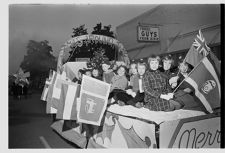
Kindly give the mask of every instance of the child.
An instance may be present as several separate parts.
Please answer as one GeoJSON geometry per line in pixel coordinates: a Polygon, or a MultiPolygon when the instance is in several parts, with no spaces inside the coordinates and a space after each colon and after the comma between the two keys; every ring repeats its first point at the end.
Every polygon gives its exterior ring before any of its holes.
{"type": "Polygon", "coordinates": [[[102,78],[101,78],[99,70],[97,68],[93,68],[92,73],[92,77],[98,79],[98,80],[102,80],[102,78]]]}
{"type": "Polygon", "coordinates": [[[82,80],[82,77],[84,73],[84,70],[80,69],[79,68],[78,74],[78,78],[75,77],[72,81],[78,84],[81,84],[82,80]]]}
{"type": "Polygon", "coordinates": [[[159,67],[160,58],[158,56],[152,55],[153,56],[149,57],[148,61],[150,69],[151,70],[147,71],[143,79],[143,84],[145,95],[144,100],[146,104],[145,103],[145,107],[151,110],[156,111],[170,111],[171,107],[169,101],[173,96],[172,92],[171,94],[170,92],[170,88],[167,83],[167,80],[158,69],[159,67]]]}
{"type": "Polygon", "coordinates": [[[133,82],[133,78],[137,75],[137,64],[135,63],[131,63],[130,66],[130,71],[129,69],[130,76],[129,80],[130,78],[129,85],[129,86],[133,86],[131,83],[133,82]]]}
{"type": "MultiPolygon", "coordinates": [[[[203,111],[207,112],[202,103],[194,96],[194,92],[192,89],[188,88],[189,86],[187,82],[186,84],[185,80],[179,87],[179,90],[176,91],[174,95],[174,97],[171,101],[173,104],[174,102],[175,109],[181,109],[196,110],[203,111]]],[[[179,65],[179,68],[180,72],[178,76],[177,75],[175,79],[174,78],[170,78],[175,80],[172,81],[177,81],[175,82],[178,86],[185,78],[187,78],[192,68],[189,64],[185,62],[181,62],[179,65]]]]}
{"type": "Polygon", "coordinates": [[[135,106],[139,108],[143,106],[144,98],[144,92],[142,82],[144,80],[142,80],[146,70],[146,64],[141,60],[140,60],[137,65],[137,70],[138,74],[136,74],[133,78],[132,83],[131,81],[132,87],[133,88],[126,90],[126,93],[118,93],[117,95],[117,99],[121,101],[121,102],[117,102],[121,105],[123,105],[123,102],[128,105],[130,105],[135,106]]]}
{"type": "Polygon", "coordinates": [[[91,69],[86,69],[84,74],[90,77],[92,77],[92,73],[91,69]]]}
{"type": "Polygon", "coordinates": [[[114,76],[115,75],[113,71],[112,70],[111,68],[110,70],[110,66],[111,66],[109,61],[108,60],[104,60],[106,61],[103,61],[102,65],[103,75],[103,81],[110,84],[112,80],[112,79],[114,76]]]}
{"type": "Polygon", "coordinates": [[[111,84],[111,88],[110,90],[111,92],[109,96],[109,99],[115,96],[116,98],[116,94],[119,92],[125,92],[125,90],[128,84],[128,81],[126,77],[126,67],[122,65],[118,67],[117,71],[117,75],[115,75],[112,79],[111,84]]]}

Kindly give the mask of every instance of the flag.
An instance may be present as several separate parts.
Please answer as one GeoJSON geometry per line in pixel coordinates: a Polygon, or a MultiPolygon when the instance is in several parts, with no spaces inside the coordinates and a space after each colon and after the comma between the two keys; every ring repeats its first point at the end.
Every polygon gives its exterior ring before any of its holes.
{"type": "Polygon", "coordinates": [[[200,29],[199,32],[199,33],[195,39],[193,43],[186,56],[185,61],[190,64],[194,67],[207,55],[209,54],[210,50],[211,49],[207,46],[205,38],[204,38],[202,33],[200,29]]]}
{"type": "Polygon", "coordinates": [[[76,84],[71,82],[63,81],[61,87],[62,90],[61,91],[60,101],[58,105],[56,118],[58,119],[69,120],[76,120],[77,118],[77,97],[79,97],[80,87],[80,85],[76,84]]]}
{"type": "Polygon", "coordinates": [[[80,95],[80,99],[77,104],[78,109],[78,113],[77,118],[78,122],[90,124],[99,126],[101,122],[103,115],[106,109],[106,106],[108,102],[108,98],[110,90],[110,84],[104,82],[91,77],[86,76],[84,75],[82,79],[81,90],[80,95]]]}
{"type": "Polygon", "coordinates": [[[57,111],[58,110],[52,107],[52,103],[51,100],[52,102],[53,87],[55,83],[56,79],[56,78],[58,74],[57,72],[53,71],[52,78],[50,82],[50,83],[47,96],[46,111],[47,114],[55,114],[57,111]]]}
{"type": "Polygon", "coordinates": [[[212,113],[214,111],[212,110],[220,107],[221,90],[220,86],[220,82],[217,75],[215,70],[211,62],[209,61],[208,56],[207,56],[203,58],[203,59],[193,70],[185,80],[188,83],[195,89],[195,95],[202,103],[208,112],[212,113]]]}
{"type": "Polygon", "coordinates": [[[47,78],[45,82],[45,85],[42,92],[41,99],[42,101],[46,101],[47,99],[48,89],[49,91],[50,80],[47,78]]]}
{"type": "Polygon", "coordinates": [[[47,113],[51,113],[50,109],[52,109],[53,107],[54,111],[52,112],[56,113],[57,111],[58,105],[60,101],[61,89],[62,81],[65,81],[66,79],[66,75],[64,71],[62,74],[60,74],[56,72],[55,71],[55,75],[53,77],[53,81],[49,88],[49,93],[47,97],[47,106],[46,111],[47,113]]]}

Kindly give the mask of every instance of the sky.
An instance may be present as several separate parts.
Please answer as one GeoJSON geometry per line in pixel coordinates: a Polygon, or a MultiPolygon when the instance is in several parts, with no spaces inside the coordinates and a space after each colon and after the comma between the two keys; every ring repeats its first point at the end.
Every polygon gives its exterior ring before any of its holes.
{"type": "Polygon", "coordinates": [[[85,24],[88,31],[90,33],[95,25],[100,22],[104,25],[112,25],[113,32],[117,26],[155,7],[157,5],[149,4],[123,4],[125,5],[113,4],[115,5],[109,4],[105,5],[101,4],[56,4],[22,4],[12,4],[8,6],[9,12],[9,74],[15,73],[18,69],[21,62],[23,58],[26,53],[26,46],[29,40],[35,40],[37,41],[48,40],[53,49],[53,53],[56,57],[61,47],[72,35],[72,28],[78,27],[80,25],[85,24]]]}

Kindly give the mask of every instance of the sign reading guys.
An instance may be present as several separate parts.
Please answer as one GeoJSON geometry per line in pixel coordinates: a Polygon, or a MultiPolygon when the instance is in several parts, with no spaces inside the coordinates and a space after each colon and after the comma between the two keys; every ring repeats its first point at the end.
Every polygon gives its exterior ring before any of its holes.
{"type": "Polygon", "coordinates": [[[90,124],[100,126],[101,121],[107,105],[109,93],[110,91],[110,84],[98,80],[87,76],[83,75],[80,93],[80,101],[78,101],[77,106],[78,111],[77,118],[78,122],[90,124]]]}

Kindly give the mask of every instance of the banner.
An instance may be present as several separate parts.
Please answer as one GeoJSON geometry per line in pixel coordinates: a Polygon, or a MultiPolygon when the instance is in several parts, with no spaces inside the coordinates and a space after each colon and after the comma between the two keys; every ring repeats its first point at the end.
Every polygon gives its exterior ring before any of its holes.
{"type": "Polygon", "coordinates": [[[220,107],[221,91],[220,82],[213,66],[210,62],[207,57],[204,57],[202,61],[197,65],[185,80],[187,82],[195,89],[195,93],[196,97],[200,100],[208,112],[212,113],[214,111],[212,110],[220,107]]]}
{"type": "Polygon", "coordinates": [[[110,90],[110,84],[108,84],[102,81],[100,81],[91,77],[89,77],[85,75],[83,75],[81,87],[80,97],[80,101],[78,101],[78,114],[77,116],[78,122],[90,124],[99,126],[106,108],[107,103],[110,90]]]}
{"type": "Polygon", "coordinates": [[[95,130],[96,132],[93,137],[89,140],[88,147],[89,148],[141,148],[155,148],[157,147],[156,143],[155,132],[155,125],[146,122],[131,118],[122,116],[107,112],[105,118],[103,127],[95,130]]]}
{"type": "Polygon", "coordinates": [[[59,103],[58,105],[56,118],[58,119],[71,120],[76,120],[77,118],[77,97],[79,96],[80,92],[80,85],[75,84],[75,83],[64,81],[63,80],[61,87],[61,93],[59,103]]]}
{"type": "Polygon", "coordinates": [[[213,114],[202,116],[201,116],[179,120],[165,122],[161,124],[160,125],[160,148],[220,148],[221,139],[220,122],[220,117],[217,116],[213,114]]]}
{"type": "Polygon", "coordinates": [[[72,45],[74,47],[80,47],[85,44],[86,45],[90,43],[90,42],[95,43],[99,42],[100,43],[104,44],[108,44],[115,48],[115,45],[118,49],[119,54],[120,53],[121,57],[118,58],[121,58],[128,66],[130,63],[130,62],[127,51],[125,49],[122,43],[121,43],[117,40],[111,37],[100,35],[91,34],[89,35],[83,35],[75,37],[70,39],[66,42],[65,43],[59,52],[59,54],[57,64],[57,72],[61,72],[62,70],[63,62],[63,58],[65,50],[71,46],[72,45]]]}

